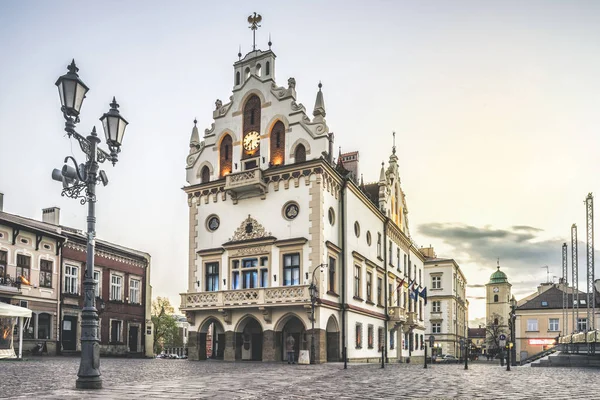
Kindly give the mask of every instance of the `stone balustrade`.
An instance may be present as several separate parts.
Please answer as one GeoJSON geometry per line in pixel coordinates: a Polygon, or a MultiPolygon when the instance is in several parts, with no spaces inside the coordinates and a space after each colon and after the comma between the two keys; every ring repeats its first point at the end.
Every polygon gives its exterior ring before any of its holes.
{"type": "Polygon", "coordinates": [[[207,292],[185,293],[181,294],[181,309],[191,310],[202,308],[221,308],[229,306],[263,306],[268,305],[297,303],[304,304],[310,304],[310,296],[307,284],[298,286],[289,286],[265,288],[259,288],[236,290],[227,290],[211,292],[207,292]]]}

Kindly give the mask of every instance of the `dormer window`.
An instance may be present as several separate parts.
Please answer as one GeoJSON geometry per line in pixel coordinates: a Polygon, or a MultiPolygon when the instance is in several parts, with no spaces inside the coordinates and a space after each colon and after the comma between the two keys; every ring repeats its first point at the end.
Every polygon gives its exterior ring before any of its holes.
{"type": "Polygon", "coordinates": [[[542,307],[548,307],[548,302],[546,301],[542,301],[541,304],[542,307]]]}
{"type": "Polygon", "coordinates": [[[256,76],[261,77],[262,75],[262,69],[261,64],[257,64],[255,68],[255,72],[256,76]]]}

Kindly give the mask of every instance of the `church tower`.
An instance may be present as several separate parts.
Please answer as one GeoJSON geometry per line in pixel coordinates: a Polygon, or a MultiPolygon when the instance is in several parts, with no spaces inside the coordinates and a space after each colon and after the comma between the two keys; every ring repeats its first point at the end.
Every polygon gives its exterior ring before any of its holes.
{"type": "Polygon", "coordinates": [[[509,333],[508,324],[510,312],[511,290],[512,285],[508,282],[507,275],[500,270],[499,260],[498,262],[497,269],[490,277],[490,281],[486,285],[486,324],[493,324],[499,326],[499,330],[505,333],[509,333]]]}

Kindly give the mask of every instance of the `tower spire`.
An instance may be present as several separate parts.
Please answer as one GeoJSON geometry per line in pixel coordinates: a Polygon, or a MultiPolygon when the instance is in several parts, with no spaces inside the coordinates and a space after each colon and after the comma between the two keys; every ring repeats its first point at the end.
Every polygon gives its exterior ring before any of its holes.
{"type": "Polygon", "coordinates": [[[321,80],[318,85],[319,90],[318,90],[315,103],[314,109],[313,111],[314,121],[323,121],[323,120],[326,115],[324,100],[322,91],[321,90],[322,86],[321,80]]]}
{"type": "Polygon", "coordinates": [[[392,152],[395,156],[396,152],[395,137],[396,134],[394,130],[393,132],[393,147],[392,152]]]}

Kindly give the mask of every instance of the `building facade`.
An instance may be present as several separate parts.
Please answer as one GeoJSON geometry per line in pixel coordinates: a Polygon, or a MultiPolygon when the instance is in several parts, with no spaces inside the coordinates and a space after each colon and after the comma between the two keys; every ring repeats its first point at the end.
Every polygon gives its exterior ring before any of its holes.
{"type": "Polygon", "coordinates": [[[434,349],[435,355],[449,354],[459,358],[463,358],[464,350],[460,346],[461,338],[464,342],[468,337],[468,301],[466,297],[467,281],[458,264],[453,259],[441,258],[436,257],[433,248],[422,250],[428,257],[424,264],[428,290],[428,303],[426,309],[426,313],[429,324],[427,328],[428,335],[433,335],[435,339],[434,349]]]}
{"type": "MultiPolygon", "coordinates": [[[[60,268],[61,264],[61,250],[66,238],[59,228],[38,221],[3,212],[0,208],[0,301],[32,310],[32,317],[25,324],[23,330],[23,352],[31,350],[39,343],[43,343],[48,354],[55,355],[60,351],[59,339],[60,335],[59,329],[60,321],[59,295],[61,288],[60,268]]],[[[14,336],[18,338],[18,333],[14,336]]]]}
{"type": "Polygon", "coordinates": [[[287,88],[275,84],[275,53],[256,49],[234,63],[232,94],[228,103],[217,100],[212,115],[214,121],[201,140],[196,125],[192,131],[186,169],[189,212],[189,282],[186,292],[181,294],[181,307],[190,322],[188,347],[190,359],[221,358],[228,360],[253,360],[276,361],[285,359],[285,339],[292,335],[296,352],[309,349],[314,336],[316,362],[337,361],[345,358],[358,361],[376,360],[383,356],[391,362],[423,356],[425,324],[424,298],[414,295],[425,287],[423,268],[425,258],[411,240],[407,218],[408,211],[400,183],[395,147],[391,153],[387,169],[382,164],[379,181],[366,185],[358,182],[358,152],[340,154],[336,163],[332,162],[333,136],[327,125],[324,98],[320,83],[311,118],[297,98],[295,78],[289,78],[287,88]],[[311,301],[310,284],[316,288],[311,301]],[[207,352],[207,339],[209,331],[211,344],[207,352]]]}

